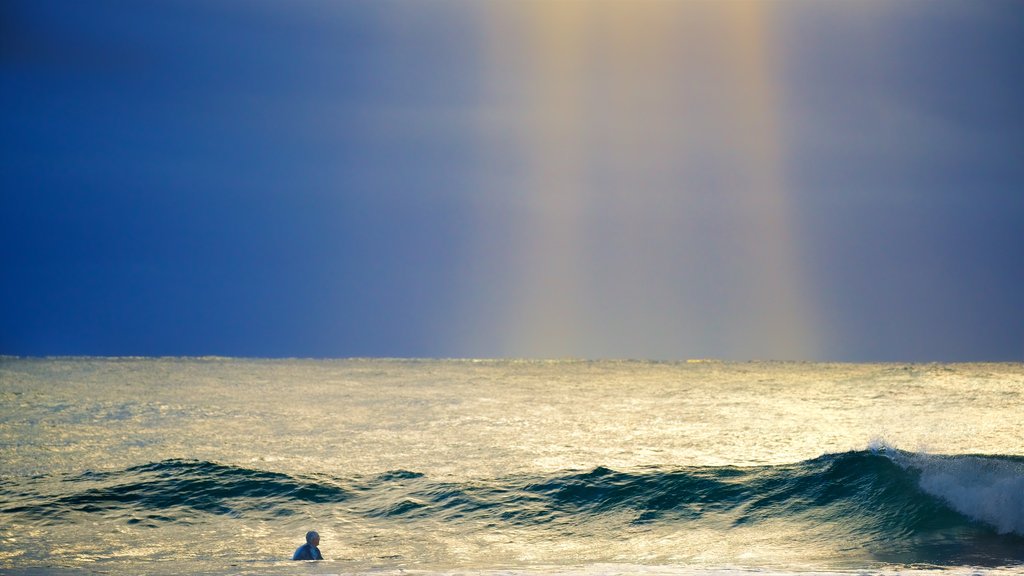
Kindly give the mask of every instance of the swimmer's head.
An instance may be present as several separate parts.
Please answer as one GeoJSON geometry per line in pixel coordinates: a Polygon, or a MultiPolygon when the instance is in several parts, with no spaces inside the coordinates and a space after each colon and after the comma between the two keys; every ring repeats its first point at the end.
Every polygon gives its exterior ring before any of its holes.
{"type": "Polygon", "coordinates": [[[320,538],[318,533],[315,531],[310,531],[306,533],[306,542],[313,546],[318,546],[320,538]]]}

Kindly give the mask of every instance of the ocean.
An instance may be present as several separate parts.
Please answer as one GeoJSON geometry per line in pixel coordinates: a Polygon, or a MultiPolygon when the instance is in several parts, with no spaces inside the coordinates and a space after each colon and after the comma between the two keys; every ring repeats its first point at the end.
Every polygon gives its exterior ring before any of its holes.
{"type": "Polygon", "coordinates": [[[1024,364],[846,364],[694,361],[682,362],[550,360],[272,360],[216,358],[1,358],[0,370],[0,572],[7,574],[301,574],[538,576],[945,575],[1024,575],[1024,364]],[[308,529],[320,531],[323,562],[290,562],[308,529]]]}

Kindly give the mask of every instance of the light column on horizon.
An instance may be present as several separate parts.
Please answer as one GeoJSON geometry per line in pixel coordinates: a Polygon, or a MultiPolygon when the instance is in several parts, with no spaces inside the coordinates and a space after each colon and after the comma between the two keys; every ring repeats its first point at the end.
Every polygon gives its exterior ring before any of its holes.
{"type": "Polygon", "coordinates": [[[712,354],[734,358],[815,358],[816,340],[796,248],[792,210],[786,189],[780,65],[769,8],[753,3],[704,4],[543,2],[539,3],[492,3],[483,10],[487,35],[485,84],[498,87],[485,103],[509,162],[520,172],[502,192],[512,197],[505,274],[491,328],[473,332],[502,343],[505,355],[679,358],[712,354]]]}
{"type": "Polygon", "coordinates": [[[775,359],[796,359],[819,358],[820,331],[816,330],[814,316],[817,310],[800,264],[800,251],[795,224],[795,211],[788,189],[786,173],[786,150],[781,57],[772,10],[763,3],[751,1],[724,4],[727,19],[725,48],[734,85],[730,93],[737,99],[728,107],[736,113],[736,124],[732,129],[738,136],[738,152],[745,161],[739,164],[735,177],[745,199],[737,207],[737,218],[741,229],[749,234],[740,245],[751,252],[744,260],[755,265],[748,273],[760,284],[759,299],[743,312],[753,315],[754,324],[764,332],[756,336],[759,341],[773,343],[765,348],[765,357],[775,359]]]}
{"type": "Polygon", "coordinates": [[[585,111],[581,104],[585,100],[588,33],[586,18],[571,3],[553,3],[541,10],[530,9],[525,15],[520,32],[526,39],[523,75],[530,80],[521,105],[519,144],[527,168],[520,191],[524,219],[517,223],[517,248],[513,253],[514,296],[506,321],[506,349],[517,355],[539,356],[560,355],[571,349],[587,321],[585,298],[588,290],[583,258],[586,251],[584,226],[586,197],[585,178],[587,148],[585,111]]]}

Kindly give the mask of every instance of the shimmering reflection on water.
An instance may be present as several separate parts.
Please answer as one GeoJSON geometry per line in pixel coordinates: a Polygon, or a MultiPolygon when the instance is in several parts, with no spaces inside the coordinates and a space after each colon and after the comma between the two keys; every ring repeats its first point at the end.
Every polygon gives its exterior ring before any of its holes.
{"type": "MultiPolygon", "coordinates": [[[[1024,441],[1024,369],[1019,365],[851,365],[838,364],[372,360],[94,359],[31,360],[6,358],[0,361],[0,499],[22,506],[25,492],[59,498],[73,485],[76,493],[129,491],[142,475],[134,467],[170,462],[151,474],[185,481],[193,462],[225,467],[286,476],[287,480],[351,492],[351,500],[278,502],[261,511],[260,497],[220,499],[210,511],[196,505],[164,512],[126,508],[75,511],[61,516],[7,514],[0,531],[0,562],[15,565],[81,568],[92,563],[211,561],[240,556],[260,562],[289,556],[305,529],[317,527],[336,571],[357,571],[373,566],[440,569],[600,562],[668,565],[825,566],[847,542],[820,540],[793,548],[805,530],[798,524],[716,527],[710,515],[698,526],[636,522],[625,509],[540,530],[549,520],[501,518],[501,524],[468,513],[464,520],[416,514],[432,498],[457,498],[437,492],[445,482],[465,487],[510,478],[539,478],[602,467],[621,472],[703,467],[778,465],[808,461],[824,454],[863,450],[878,439],[905,450],[958,454],[1019,454],[1024,441]],[[125,473],[123,480],[111,481],[109,473],[125,473]],[[420,482],[436,492],[415,492],[420,482]]],[[[529,501],[517,493],[516,505],[529,514],[529,501]]]]}
{"type": "Polygon", "coordinates": [[[389,361],[87,360],[65,361],[4,360],[2,369],[4,473],[104,470],[176,457],[231,463],[264,462],[269,469],[303,473],[372,474],[391,469],[410,469],[435,476],[490,477],[511,472],[549,472],[603,465],[616,469],[671,465],[751,465],[800,461],[824,453],[864,448],[872,439],[882,438],[902,448],[951,453],[1013,453],[1024,435],[1024,423],[1011,415],[1022,403],[1022,369],[1012,365],[837,365],[769,363],[719,364],[617,362],[389,361]]]}

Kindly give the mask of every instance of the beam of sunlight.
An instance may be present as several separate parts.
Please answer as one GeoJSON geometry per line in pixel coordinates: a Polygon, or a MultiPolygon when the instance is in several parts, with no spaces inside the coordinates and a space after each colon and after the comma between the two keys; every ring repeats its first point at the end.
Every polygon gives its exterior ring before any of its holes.
{"type": "Polygon", "coordinates": [[[507,245],[502,257],[474,264],[476,288],[490,277],[491,310],[467,335],[499,342],[502,354],[521,356],[621,356],[668,358],[713,355],[741,358],[814,358],[813,308],[806,299],[796,246],[792,209],[786,190],[784,127],[778,56],[768,7],[757,3],[557,2],[487,3],[482,11],[486,42],[484,144],[491,157],[483,186],[494,194],[484,201],[492,218],[500,210],[505,224],[479,230],[483,246],[507,245]]]}

